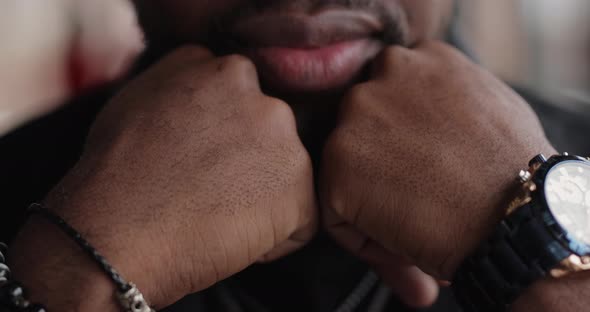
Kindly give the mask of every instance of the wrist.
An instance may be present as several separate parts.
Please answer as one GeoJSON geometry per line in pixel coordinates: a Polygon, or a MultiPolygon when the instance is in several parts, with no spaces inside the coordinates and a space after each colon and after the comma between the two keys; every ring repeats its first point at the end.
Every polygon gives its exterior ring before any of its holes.
{"type": "MultiPolygon", "coordinates": [[[[127,202],[111,189],[117,186],[104,180],[87,179],[79,170],[74,169],[44,201],[48,209],[64,219],[86,239],[111,265],[127,282],[135,284],[151,307],[157,308],[169,305],[189,293],[186,289],[185,284],[171,278],[176,267],[169,256],[174,253],[159,234],[157,227],[139,227],[129,226],[129,219],[142,217],[133,213],[126,214],[129,205],[143,205],[136,202],[127,202]],[[105,213],[103,207],[118,209],[121,214],[105,213]]],[[[115,294],[116,288],[113,283],[99,267],[96,262],[54,224],[48,224],[52,231],[56,231],[62,240],[66,240],[77,256],[90,263],[93,271],[109,283],[110,289],[108,299],[120,310],[115,294]]],[[[36,222],[48,223],[45,219],[36,222]]]]}
{"type": "Polygon", "coordinates": [[[590,252],[587,227],[589,195],[584,185],[588,181],[590,164],[586,158],[565,153],[548,157],[537,155],[530,161],[528,171],[524,170],[519,174],[521,182],[520,193],[510,206],[509,213],[495,231],[461,267],[455,277],[455,289],[458,297],[465,307],[482,308],[487,311],[503,310],[513,304],[513,311],[573,311],[584,310],[585,293],[590,287],[588,256],[590,252]]]}
{"type": "MultiPolygon", "coordinates": [[[[165,227],[160,225],[169,216],[161,214],[155,216],[140,211],[156,208],[143,201],[139,202],[128,199],[130,194],[115,190],[118,185],[101,177],[86,178],[74,169],[48,197],[44,202],[49,210],[53,211],[83,235],[92,245],[127,281],[136,285],[152,308],[161,308],[176,302],[188,294],[203,290],[228,275],[225,267],[220,268],[226,272],[219,271],[218,262],[208,254],[207,245],[213,247],[214,251],[219,251],[213,243],[199,236],[188,236],[191,244],[181,244],[177,240],[187,241],[186,233],[173,227],[165,227]]],[[[96,269],[97,265],[75,244],[53,224],[49,224],[52,231],[57,231],[61,239],[67,241],[67,247],[78,255],[91,264],[91,268],[84,268],[85,274],[93,271],[92,278],[106,278],[104,272],[96,269]]],[[[45,270],[30,282],[40,281],[49,277],[58,286],[49,286],[53,289],[65,289],[60,282],[69,279],[68,275],[47,271],[56,270],[55,266],[48,266],[44,264],[33,264],[29,260],[28,265],[40,266],[45,270]]],[[[105,291],[104,287],[93,287],[87,292],[107,299],[110,306],[117,301],[114,297],[115,289],[110,280],[106,279],[109,286],[109,291],[105,291]]],[[[36,233],[35,239],[17,239],[17,245],[40,245],[45,238],[45,233],[36,233]]],[[[72,266],[77,265],[72,261],[68,261],[68,255],[63,257],[67,259],[49,260],[50,263],[72,266]]],[[[77,268],[73,278],[81,276],[85,283],[94,283],[92,279],[82,273],[82,268],[77,268]]],[[[67,307],[76,307],[67,311],[95,311],[90,309],[82,309],[75,305],[80,303],[77,298],[75,302],[67,302],[67,307]]],[[[39,252],[27,250],[22,258],[34,259],[39,256],[39,252]]],[[[31,228],[36,229],[36,225],[27,224],[23,232],[31,232],[31,228]]],[[[28,223],[46,222],[36,218],[28,223]]],[[[59,247],[50,247],[58,249],[64,247],[60,241],[59,247]]],[[[96,311],[111,311],[103,308],[96,311]]],[[[26,286],[30,283],[23,279],[26,286]]],[[[53,305],[46,305],[52,310],[53,305]]],[[[77,288],[70,286],[67,290],[77,288]]],[[[229,261],[235,259],[223,259],[229,261]]]]}
{"type": "Polygon", "coordinates": [[[114,298],[115,286],[89,257],[81,251],[77,245],[52,225],[34,217],[28,221],[11,246],[9,251],[8,260],[14,279],[22,283],[28,293],[30,301],[42,303],[51,311],[121,311],[114,298]]]}
{"type": "MultiPolygon", "coordinates": [[[[477,196],[473,198],[474,208],[467,215],[463,216],[461,226],[451,230],[456,232],[457,242],[456,246],[443,269],[443,276],[451,279],[461,264],[489,239],[492,234],[506,216],[510,203],[518,196],[521,185],[518,181],[518,172],[527,166],[528,160],[539,152],[530,150],[513,154],[509,158],[497,162],[493,165],[486,165],[478,179],[472,193],[477,196]]],[[[554,155],[558,152],[547,143],[540,149],[544,155],[554,155]]]]}

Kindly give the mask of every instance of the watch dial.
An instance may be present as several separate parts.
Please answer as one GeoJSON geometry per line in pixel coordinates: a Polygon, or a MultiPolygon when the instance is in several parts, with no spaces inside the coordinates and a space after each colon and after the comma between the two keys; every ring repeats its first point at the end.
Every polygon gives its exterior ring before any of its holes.
{"type": "Polygon", "coordinates": [[[581,161],[564,161],[554,166],[547,175],[545,182],[545,194],[547,202],[552,213],[561,226],[572,236],[577,240],[590,245],[590,165],[581,161]]]}

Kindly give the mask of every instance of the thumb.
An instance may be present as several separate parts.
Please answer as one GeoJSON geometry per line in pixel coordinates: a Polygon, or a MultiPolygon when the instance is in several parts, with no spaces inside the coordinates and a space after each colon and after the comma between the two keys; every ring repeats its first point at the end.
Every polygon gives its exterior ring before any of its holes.
{"type": "Polygon", "coordinates": [[[339,244],[363,260],[376,271],[383,280],[399,298],[402,302],[411,307],[420,308],[431,306],[436,301],[439,291],[438,282],[433,278],[419,269],[404,256],[400,254],[395,254],[390,252],[349,224],[340,218],[336,213],[329,209],[324,209],[324,224],[328,231],[339,244]]]}

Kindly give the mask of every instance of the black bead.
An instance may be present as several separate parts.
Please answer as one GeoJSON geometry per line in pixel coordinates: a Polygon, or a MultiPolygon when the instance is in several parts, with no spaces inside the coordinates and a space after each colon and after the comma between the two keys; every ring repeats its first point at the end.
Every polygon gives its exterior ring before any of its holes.
{"type": "Polygon", "coordinates": [[[10,272],[11,273],[10,269],[6,264],[2,263],[0,263],[0,278],[3,277],[7,278],[7,280],[10,276],[10,272]]]}
{"type": "Polygon", "coordinates": [[[0,302],[8,304],[14,307],[20,307],[25,303],[24,294],[24,288],[17,282],[13,281],[9,281],[9,282],[0,287],[0,302]]]}
{"type": "Polygon", "coordinates": [[[47,312],[46,308],[44,306],[37,304],[33,304],[21,311],[26,312],[47,312]]]}
{"type": "Polygon", "coordinates": [[[5,256],[7,253],[8,248],[7,245],[1,242],[0,243],[0,253],[4,254],[5,256]]]}
{"type": "Polygon", "coordinates": [[[4,255],[1,251],[0,253],[0,263],[6,263],[6,260],[4,255]]]}

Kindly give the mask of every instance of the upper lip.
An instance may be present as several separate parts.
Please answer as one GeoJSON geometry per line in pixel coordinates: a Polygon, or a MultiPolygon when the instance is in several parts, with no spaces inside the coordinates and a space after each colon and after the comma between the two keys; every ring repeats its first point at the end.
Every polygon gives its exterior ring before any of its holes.
{"type": "Polygon", "coordinates": [[[357,39],[378,34],[383,30],[383,25],[375,16],[369,13],[338,9],[329,9],[310,16],[300,13],[264,13],[251,16],[236,21],[230,29],[232,36],[240,43],[252,47],[276,46],[294,48],[316,48],[339,42],[357,39]]]}

